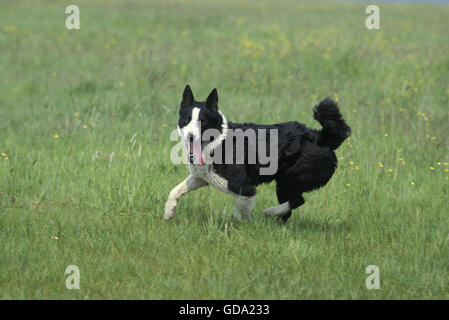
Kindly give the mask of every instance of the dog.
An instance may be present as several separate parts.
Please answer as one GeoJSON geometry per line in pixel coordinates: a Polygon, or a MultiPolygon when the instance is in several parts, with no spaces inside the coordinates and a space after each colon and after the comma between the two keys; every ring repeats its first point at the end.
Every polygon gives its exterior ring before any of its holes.
{"type": "Polygon", "coordinates": [[[184,91],[179,111],[178,132],[188,153],[190,175],[172,190],[165,205],[164,220],[174,218],[178,202],[182,196],[191,191],[210,185],[221,191],[234,196],[235,209],[233,215],[236,220],[253,220],[251,212],[255,202],[257,185],[275,180],[278,205],[264,210],[265,215],[277,217],[280,221],[285,222],[290,218],[292,211],[305,203],[303,193],[320,188],[327,184],[337,168],[337,158],[334,152],[351,134],[351,130],[343,118],[336,102],[329,98],[322,100],[313,110],[314,117],[322,126],[321,130],[311,129],[296,121],[267,125],[248,123],[241,124],[229,122],[218,107],[218,96],[217,89],[213,89],[205,101],[195,101],[191,87],[187,85],[184,91]],[[267,169],[267,162],[263,163],[259,152],[263,145],[270,150],[269,154],[277,165],[276,171],[261,175],[261,170],[267,169]],[[241,135],[251,137],[250,132],[255,139],[251,142],[247,139],[243,139],[243,161],[238,162],[237,151],[238,145],[229,142],[235,142],[241,135]],[[213,130],[215,134],[207,141],[203,137],[207,131],[213,130]],[[251,153],[256,154],[251,163],[251,153]],[[226,157],[232,161],[222,161],[226,157]]]}

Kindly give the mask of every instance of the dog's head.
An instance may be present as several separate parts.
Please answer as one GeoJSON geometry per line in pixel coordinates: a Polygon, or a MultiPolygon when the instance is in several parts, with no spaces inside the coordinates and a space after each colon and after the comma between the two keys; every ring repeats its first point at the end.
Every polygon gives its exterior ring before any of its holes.
{"type": "Polygon", "coordinates": [[[203,151],[204,147],[211,144],[216,145],[223,139],[223,132],[227,127],[227,123],[225,118],[222,113],[218,110],[218,94],[216,89],[213,89],[206,100],[201,102],[195,101],[193,93],[189,85],[185,87],[180,107],[179,116],[178,129],[189,153],[189,158],[190,162],[202,165],[205,161],[205,157],[203,151]],[[216,134],[211,134],[211,132],[216,134]]]}

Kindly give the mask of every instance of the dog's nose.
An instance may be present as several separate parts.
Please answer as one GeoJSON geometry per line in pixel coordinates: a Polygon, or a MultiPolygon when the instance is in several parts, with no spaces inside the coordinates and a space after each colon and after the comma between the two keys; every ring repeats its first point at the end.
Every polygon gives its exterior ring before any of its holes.
{"type": "Polygon", "coordinates": [[[189,142],[193,142],[193,135],[190,133],[188,133],[186,137],[186,140],[189,142]]]}

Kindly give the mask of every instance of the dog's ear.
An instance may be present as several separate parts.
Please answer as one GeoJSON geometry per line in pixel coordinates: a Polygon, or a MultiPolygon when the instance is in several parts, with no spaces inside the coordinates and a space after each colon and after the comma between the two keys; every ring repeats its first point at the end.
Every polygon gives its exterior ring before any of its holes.
{"type": "Polygon", "coordinates": [[[218,95],[217,90],[218,89],[214,88],[209,95],[206,101],[206,107],[210,109],[211,110],[217,110],[218,108],[218,95]]]}
{"type": "Polygon", "coordinates": [[[185,89],[184,90],[183,96],[181,104],[181,108],[190,106],[194,101],[194,98],[193,93],[189,85],[186,85],[185,89]]]}

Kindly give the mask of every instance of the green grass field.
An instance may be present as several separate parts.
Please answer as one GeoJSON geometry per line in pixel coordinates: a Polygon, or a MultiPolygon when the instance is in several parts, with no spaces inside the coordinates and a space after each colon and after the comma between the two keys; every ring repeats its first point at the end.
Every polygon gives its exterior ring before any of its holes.
{"type": "Polygon", "coordinates": [[[381,30],[366,30],[366,3],[306,3],[290,1],[126,1],[105,1],[65,3],[46,1],[2,1],[0,16],[0,281],[0,299],[411,299],[449,299],[449,274],[449,138],[449,68],[449,5],[379,4],[381,30]],[[205,99],[212,88],[218,88],[221,109],[230,121],[268,123],[296,120],[319,129],[312,117],[312,107],[327,95],[339,100],[342,112],[354,133],[337,151],[340,166],[326,188],[305,195],[306,204],[295,211],[286,226],[264,216],[261,210],[277,204],[274,184],[259,187],[253,223],[235,223],[232,218],[233,198],[208,187],[188,194],[180,202],[175,220],[163,221],[163,206],[171,189],[188,175],[187,166],[170,163],[170,150],[175,144],[168,137],[177,124],[178,107],[185,84],[190,83],[197,98],[205,99]],[[65,29],[65,6],[77,3],[81,13],[81,30],[65,29]],[[380,290],[367,290],[365,268],[373,264],[380,268],[380,290]],[[79,266],[81,290],[66,290],[66,266],[79,266]]]}

